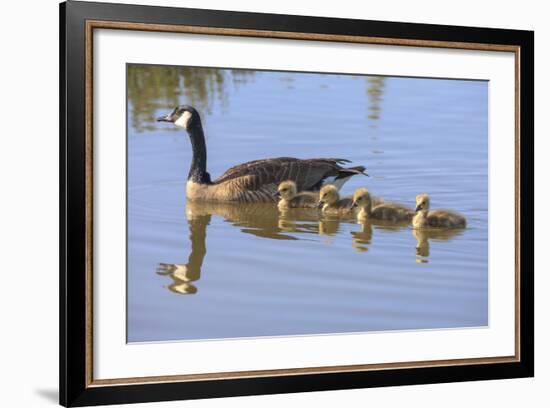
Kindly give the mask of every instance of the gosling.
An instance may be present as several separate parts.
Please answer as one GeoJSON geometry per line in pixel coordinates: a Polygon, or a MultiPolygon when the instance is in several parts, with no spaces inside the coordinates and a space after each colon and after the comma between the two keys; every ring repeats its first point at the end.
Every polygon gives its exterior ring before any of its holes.
{"type": "Polygon", "coordinates": [[[364,222],[370,219],[379,220],[383,220],[395,222],[410,222],[414,216],[414,212],[410,209],[402,205],[393,203],[385,202],[373,203],[369,190],[365,188],[360,188],[355,191],[353,197],[352,208],[360,208],[356,216],[358,222],[364,222]]]}
{"type": "Polygon", "coordinates": [[[278,204],[278,209],[282,211],[292,208],[317,208],[318,198],[319,197],[317,193],[309,192],[302,192],[298,193],[296,184],[294,181],[288,180],[279,184],[276,194],[276,196],[280,198],[278,204]]]}
{"type": "Polygon", "coordinates": [[[340,199],[338,189],[333,185],[329,184],[322,187],[320,191],[320,195],[318,205],[319,208],[321,208],[323,214],[342,215],[348,214],[352,212],[352,198],[346,198],[340,199]]]}
{"type": "Polygon", "coordinates": [[[430,204],[428,194],[424,193],[416,196],[416,213],[412,222],[414,228],[466,228],[466,220],[464,216],[455,212],[447,210],[437,210],[429,211],[430,204]]]}

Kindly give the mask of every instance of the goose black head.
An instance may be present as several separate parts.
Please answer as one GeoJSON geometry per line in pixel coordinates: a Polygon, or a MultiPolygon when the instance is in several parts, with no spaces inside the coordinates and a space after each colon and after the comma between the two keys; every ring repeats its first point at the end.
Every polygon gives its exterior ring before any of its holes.
{"type": "Polygon", "coordinates": [[[199,114],[197,110],[191,106],[187,105],[180,105],[176,107],[170,114],[157,118],[157,121],[162,122],[170,122],[179,127],[181,127],[187,130],[200,124],[200,118],[199,114]]]}

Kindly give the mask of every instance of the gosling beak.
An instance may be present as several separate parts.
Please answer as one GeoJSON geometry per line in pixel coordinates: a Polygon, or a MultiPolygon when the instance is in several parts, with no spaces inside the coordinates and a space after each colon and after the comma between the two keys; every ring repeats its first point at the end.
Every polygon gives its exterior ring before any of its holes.
{"type": "Polygon", "coordinates": [[[417,205],[415,209],[415,212],[417,212],[421,210],[421,208],[422,210],[421,205],[417,205]]]}
{"type": "Polygon", "coordinates": [[[171,114],[168,114],[157,118],[156,121],[159,122],[173,122],[173,119],[171,114]]]}
{"type": "Polygon", "coordinates": [[[324,203],[323,201],[319,201],[317,208],[319,208],[319,209],[323,207],[324,203]]]}
{"type": "Polygon", "coordinates": [[[276,191],[273,195],[273,197],[280,198],[281,196],[280,192],[278,191],[276,191]]]}
{"type": "Polygon", "coordinates": [[[351,206],[352,209],[354,209],[358,207],[358,204],[355,202],[353,202],[351,206]]]}

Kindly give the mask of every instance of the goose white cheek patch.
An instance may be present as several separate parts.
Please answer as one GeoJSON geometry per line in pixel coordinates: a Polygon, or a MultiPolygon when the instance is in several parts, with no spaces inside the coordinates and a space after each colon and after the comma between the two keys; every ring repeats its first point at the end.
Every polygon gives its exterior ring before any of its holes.
{"type": "Polygon", "coordinates": [[[187,129],[189,121],[191,118],[191,113],[187,111],[185,111],[174,123],[176,126],[181,127],[185,129],[187,129]]]}

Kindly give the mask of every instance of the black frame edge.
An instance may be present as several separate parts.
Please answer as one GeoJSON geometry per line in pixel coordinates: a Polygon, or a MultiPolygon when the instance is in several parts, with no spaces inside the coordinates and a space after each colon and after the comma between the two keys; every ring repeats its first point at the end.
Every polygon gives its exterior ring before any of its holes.
{"type": "Polygon", "coordinates": [[[85,18],[87,7],[83,7],[81,2],[68,1],[60,4],[60,61],[61,65],[60,94],[60,105],[63,109],[60,115],[60,176],[61,180],[60,209],[60,256],[63,258],[60,263],[60,344],[60,405],[73,406],[76,400],[87,392],[85,381],[86,298],[85,275],[85,69],[85,18]]]}
{"type": "Polygon", "coordinates": [[[534,31],[527,31],[521,41],[520,62],[520,125],[521,144],[520,153],[520,177],[521,189],[520,193],[521,205],[520,221],[521,253],[519,262],[521,274],[520,279],[521,296],[520,303],[521,317],[520,336],[521,340],[520,347],[521,363],[531,378],[535,375],[534,358],[534,258],[534,128],[534,31]]]}
{"type": "Polygon", "coordinates": [[[65,50],[66,34],[65,23],[66,25],[66,2],[59,5],[59,110],[59,200],[59,266],[60,270],[59,283],[60,288],[59,311],[59,403],[66,406],[67,402],[66,389],[66,384],[67,372],[65,364],[66,360],[66,345],[65,334],[67,330],[65,314],[66,306],[63,299],[66,298],[65,272],[66,268],[65,260],[66,258],[65,245],[65,220],[66,208],[65,203],[66,189],[65,176],[66,172],[65,167],[65,158],[66,148],[65,135],[66,129],[65,125],[66,89],[65,81],[66,75],[66,54],[65,50]]]}
{"type": "Polygon", "coordinates": [[[206,398],[360,388],[528,377],[534,376],[534,218],[534,32],[527,31],[342,19],[146,6],[68,1],[59,5],[60,119],[60,171],[60,209],[60,244],[59,377],[59,402],[65,406],[76,406],[206,398]],[[522,143],[520,153],[521,177],[521,294],[521,361],[509,363],[338,373],[148,384],[92,387],[86,388],[85,379],[85,229],[85,105],[84,36],[86,19],[177,24],[336,34],[361,35],[429,40],[475,42],[514,45],[521,46],[520,130],[522,143]]]}

